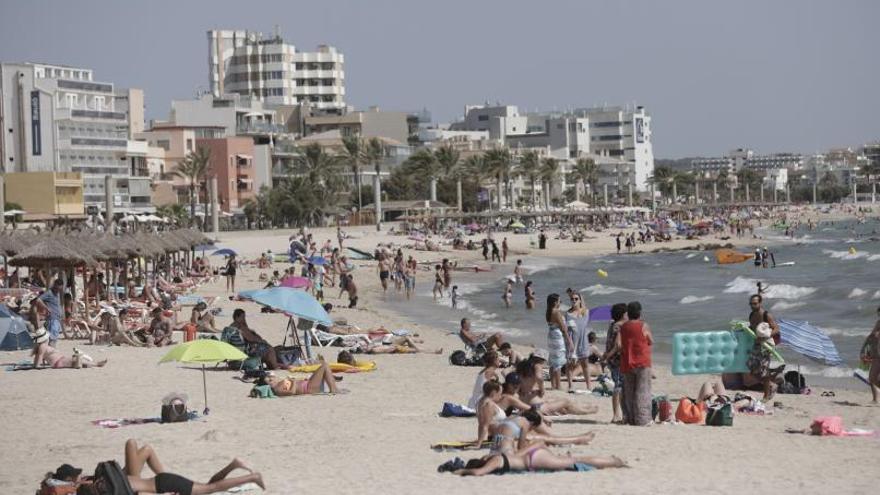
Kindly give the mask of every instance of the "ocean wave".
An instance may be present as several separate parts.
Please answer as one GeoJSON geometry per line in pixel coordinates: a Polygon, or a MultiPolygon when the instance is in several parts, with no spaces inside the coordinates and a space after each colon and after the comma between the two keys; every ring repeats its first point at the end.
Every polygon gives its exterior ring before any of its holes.
{"type": "Polygon", "coordinates": [[[776,303],[771,307],[771,311],[783,311],[792,309],[804,306],[807,303],[803,302],[792,302],[792,303],[781,301],[776,303]]]}
{"type": "Polygon", "coordinates": [[[852,253],[848,250],[839,251],[829,250],[822,250],[823,254],[828,254],[831,258],[835,259],[848,260],[853,260],[861,258],[869,257],[870,253],[862,251],[857,251],[854,253],[852,253]]]}
{"type": "Polygon", "coordinates": [[[591,295],[608,295],[620,292],[639,293],[643,293],[646,291],[642,289],[633,289],[611,286],[607,286],[600,284],[594,284],[594,285],[583,288],[578,292],[585,292],[591,295]]]}
{"type": "Polygon", "coordinates": [[[685,258],[688,259],[695,257],[699,253],[688,253],[685,258]]]}
{"type": "Polygon", "coordinates": [[[877,290],[874,294],[871,299],[874,300],[880,299],[880,290],[877,290]]]}
{"type": "Polygon", "coordinates": [[[880,260],[880,254],[874,254],[867,257],[868,262],[869,261],[875,261],[880,260]]]}
{"type": "Polygon", "coordinates": [[[857,337],[864,337],[870,332],[870,328],[854,328],[844,329],[833,327],[823,327],[821,329],[829,336],[857,337]]]}
{"type": "Polygon", "coordinates": [[[867,294],[868,292],[865,290],[856,287],[852,290],[848,296],[849,299],[854,299],[861,298],[867,294]]]}
{"type": "MultiPolygon", "coordinates": [[[[817,367],[810,365],[800,365],[799,369],[802,374],[810,376],[819,376],[829,378],[849,378],[853,377],[854,369],[846,366],[828,367],[817,367]]],[[[791,369],[796,369],[796,367],[792,367],[791,369]]]]}
{"type": "MultiPolygon", "coordinates": [[[[797,299],[809,296],[818,290],[813,287],[803,287],[786,284],[776,284],[768,286],[765,296],[774,299],[797,299]]],[[[726,285],[725,293],[744,293],[751,294],[756,292],[758,280],[747,277],[738,276],[726,285]]]]}
{"type": "Polygon", "coordinates": [[[691,295],[683,297],[680,301],[680,304],[689,304],[706,301],[714,299],[714,296],[694,296],[691,295]]]}

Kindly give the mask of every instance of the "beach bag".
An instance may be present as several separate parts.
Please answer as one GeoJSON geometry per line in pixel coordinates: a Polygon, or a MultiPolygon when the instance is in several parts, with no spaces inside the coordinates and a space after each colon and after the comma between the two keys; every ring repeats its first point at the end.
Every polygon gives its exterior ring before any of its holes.
{"type": "Polygon", "coordinates": [[[128,481],[127,476],[116,461],[111,460],[99,463],[96,468],[93,481],[94,492],[103,495],[136,495],[132,489],[128,481]]]}
{"type": "Polygon", "coordinates": [[[161,423],[169,423],[184,422],[188,421],[188,412],[185,403],[180,399],[176,399],[167,404],[163,404],[161,408],[161,423]]]}
{"type": "Polygon", "coordinates": [[[709,426],[732,426],[733,422],[733,409],[731,403],[725,403],[723,404],[716,404],[709,407],[706,413],[706,417],[705,424],[709,426]]]}
{"type": "Polygon", "coordinates": [[[190,323],[183,326],[184,340],[186,342],[192,341],[196,339],[197,331],[197,325],[190,323]]]}
{"type": "Polygon", "coordinates": [[[476,416],[476,411],[467,407],[452,403],[444,402],[440,413],[438,414],[442,417],[472,417],[476,416]]]}
{"type": "Polygon", "coordinates": [[[300,346],[284,347],[279,346],[275,349],[278,363],[284,367],[298,366],[306,363],[305,362],[302,350],[300,346]]]}
{"type": "Polygon", "coordinates": [[[654,413],[654,419],[660,422],[664,422],[669,421],[672,417],[672,407],[670,402],[665,395],[656,397],[652,401],[652,409],[656,406],[656,413],[654,413]]]}
{"type": "Polygon", "coordinates": [[[675,419],[680,422],[688,424],[698,424],[703,423],[704,417],[705,405],[696,403],[692,398],[682,397],[677,408],[675,415],[675,419]]]}
{"type": "Polygon", "coordinates": [[[449,358],[450,364],[457,366],[467,366],[467,355],[465,351],[461,350],[457,350],[452,353],[449,358]]]}
{"type": "Polygon", "coordinates": [[[828,436],[838,436],[844,433],[842,418],[839,416],[828,416],[824,417],[816,417],[811,425],[811,431],[813,435],[828,436]]]}

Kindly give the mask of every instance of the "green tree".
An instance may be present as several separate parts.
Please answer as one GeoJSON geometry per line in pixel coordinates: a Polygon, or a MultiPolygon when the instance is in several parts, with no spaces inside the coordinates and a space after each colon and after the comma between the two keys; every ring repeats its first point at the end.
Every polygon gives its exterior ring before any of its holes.
{"type": "Polygon", "coordinates": [[[357,205],[359,212],[363,206],[362,199],[362,166],[364,162],[365,142],[358,136],[350,135],[343,137],[343,151],[345,160],[347,161],[351,171],[355,178],[355,182],[357,190],[357,205]]]}
{"type": "Polygon", "coordinates": [[[460,153],[450,145],[445,145],[438,148],[434,153],[435,160],[439,166],[442,176],[447,179],[454,179],[455,183],[456,197],[456,206],[461,210],[463,206],[463,199],[462,194],[464,173],[463,168],[460,164],[460,153]]]}
{"type": "Polygon", "coordinates": [[[569,175],[569,179],[575,183],[575,201],[580,201],[580,190],[577,185],[584,187],[589,186],[591,197],[591,204],[594,204],[595,188],[598,183],[599,170],[594,160],[590,158],[579,158],[574,165],[569,175]]]}
{"type": "Polygon", "coordinates": [[[547,157],[542,160],[540,172],[541,180],[544,188],[545,202],[545,209],[549,210],[551,205],[551,198],[553,183],[559,177],[560,171],[560,165],[558,159],[551,157],[547,157]]]}
{"type": "Polygon", "coordinates": [[[537,152],[533,150],[529,150],[523,153],[517,166],[516,172],[519,176],[527,178],[530,184],[531,190],[531,202],[532,210],[537,210],[537,193],[536,184],[541,175],[541,167],[540,158],[537,152]]]}
{"type": "MultiPolygon", "coordinates": [[[[512,169],[512,158],[510,152],[507,148],[497,148],[485,152],[484,156],[486,165],[496,179],[497,197],[497,207],[500,211],[502,207],[503,188],[506,179],[509,181],[510,173],[512,169]]],[[[510,197],[508,197],[508,203],[510,203],[510,197]]]]}
{"type": "MultiPolygon", "coordinates": [[[[198,147],[195,151],[191,152],[179,163],[177,168],[171,174],[187,180],[188,184],[190,200],[190,219],[194,221],[195,215],[195,207],[198,195],[198,188],[206,180],[209,169],[210,157],[210,149],[203,147],[198,147]]],[[[205,219],[207,219],[207,207],[205,209],[205,219]]]]}
{"type": "Polygon", "coordinates": [[[184,205],[178,204],[173,204],[158,206],[156,210],[157,215],[168,219],[178,225],[189,223],[190,217],[184,205]]]}
{"type": "Polygon", "coordinates": [[[439,165],[433,152],[427,148],[420,148],[406,160],[406,164],[411,166],[408,169],[410,173],[420,178],[421,180],[428,179],[430,196],[429,198],[432,202],[437,200],[437,182],[440,171],[439,165]]]}
{"type": "MultiPolygon", "coordinates": [[[[465,159],[462,166],[463,173],[476,183],[476,189],[478,190],[482,189],[483,182],[492,177],[492,173],[488,165],[485,157],[485,153],[481,154],[474,154],[465,159]]],[[[477,209],[480,209],[482,205],[477,202],[477,209]]],[[[488,207],[491,208],[491,203],[488,207]]]]}

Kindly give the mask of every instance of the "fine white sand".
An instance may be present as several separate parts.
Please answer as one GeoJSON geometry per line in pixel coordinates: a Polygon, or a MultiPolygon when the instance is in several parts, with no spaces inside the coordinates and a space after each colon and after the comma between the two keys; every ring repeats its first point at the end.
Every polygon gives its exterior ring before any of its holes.
{"type": "MultiPolygon", "coordinates": [[[[667,424],[641,428],[611,425],[611,399],[569,395],[581,403],[599,405],[600,413],[590,417],[560,417],[552,427],[562,433],[598,432],[592,445],[560,449],[577,453],[621,456],[632,468],[586,473],[534,474],[464,478],[435,472],[438,465],[456,455],[468,458],[479,453],[436,453],[427,447],[435,441],[473,439],[477,431],[475,419],[446,419],[436,416],[443,401],[464,402],[469,395],[477,369],[449,366],[449,350],[461,347],[458,338],[447,334],[454,328],[431,328],[429,322],[408,322],[384,307],[373,263],[355,262],[363,266],[355,272],[361,298],[359,310],[337,309],[332,316],[345,318],[364,329],[377,327],[414,329],[427,340],[426,347],[447,349],[443,354],[375,356],[380,368],[373,373],[345,374],[341,384],[350,394],[261,400],[247,398],[250,386],[235,379],[237,372],[211,370],[206,374],[211,415],[194,422],[167,425],[151,424],[104,430],[91,424],[94,419],[158,416],[162,397],[173,390],[188,393],[191,408],[202,410],[202,371],[173,363],[156,364],[167,350],[78,346],[96,359],[111,359],[104,369],[0,372],[0,402],[3,408],[4,455],[0,456],[0,494],[27,494],[35,491],[43,474],[66,462],[91,472],[99,461],[123,458],[123,441],[130,437],[153,445],[169,470],[204,482],[233,456],[242,458],[263,474],[270,493],[602,493],[875,493],[880,438],[833,438],[786,434],[785,428],[806,428],[816,415],[841,415],[847,427],[880,430],[880,408],[868,407],[869,391],[837,391],[836,398],[822,397],[820,388],[808,396],[779,395],[776,399],[785,405],[767,417],[736,415],[733,428],[667,424]]],[[[509,236],[512,250],[529,256],[598,254],[614,246],[607,232],[583,244],[552,240],[547,253],[529,249],[529,236],[509,236]]],[[[292,231],[222,233],[221,243],[252,259],[266,249],[283,250],[292,231]]],[[[284,316],[260,314],[256,305],[220,299],[220,326],[230,323],[232,308],[246,308],[250,324],[272,343],[282,342],[286,323],[284,316]]],[[[710,377],[672,377],[667,369],[658,368],[653,390],[673,398],[696,395],[700,383],[710,377]]],[[[371,251],[380,239],[407,244],[406,238],[381,234],[365,227],[345,230],[360,237],[345,242],[371,251]]],[[[450,251],[440,253],[414,252],[418,260],[458,259],[484,265],[478,252],[450,251]]],[[[246,266],[239,275],[238,290],[258,287],[258,269],[246,266]]],[[[223,279],[200,290],[202,295],[226,295],[223,279]]],[[[28,359],[28,351],[0,353],[3,364],[28,359]]],[[[335,229],[314,229],[317,242],[335,238],[335,229]]],[[[430,285],[431,273],[419,272],[421,288],[430,285]]],[[[647,247],[679,247],[692,243],[677,241],[647,247]]],[[[326,288],[329,301],[337,304],[338,289],[326,288]]],[[[74,344],[63,340],[59,347],[69,354],[74,344]]],[[[331,362],[339,348],[331,348],[324,353],[331,362]]],[[[494,268],[509,274],[512,264],[494,268]]]]}

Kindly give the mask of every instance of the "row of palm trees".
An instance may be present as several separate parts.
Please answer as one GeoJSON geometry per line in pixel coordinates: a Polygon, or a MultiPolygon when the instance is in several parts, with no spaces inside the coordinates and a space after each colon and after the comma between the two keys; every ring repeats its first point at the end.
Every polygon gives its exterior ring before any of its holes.
{"type": "MultiPolygon", "coordinates": [[[[550,209],[553,185],[562,177],[562,166],[559,159],[552,157],[541,157],[537,151],[529,150],[518,156],[514,156],[508,148],[497,148],[471,155],[464,160],[460,160],[460,153],[449,144],[433,150],[428,148],[420,148],[407,161],[410,166],[409,173],[430,179],[430,200],[437,201],[436,187],[438,180],[451,179],[456,180],[457,203],[458,209],[462,207],[462,181],[466,176],[480,184],[493,180],[496,189],[494,206],[500,210],[506,206],[512,207],[517,203],[512,182],[519,178],[527,180],[530,186],[531,196],[530,202],[533,209],[538,207],[537,190],[539,181],[543,189],[544,208],[550,209]]],[[[566,175],[568,179],[576,184],[575,192],[577,201],[580,201],[581,188],[589,187],[594,195],[599,178],[599,168],[591,158],[580,158],[566,175]]]]}

